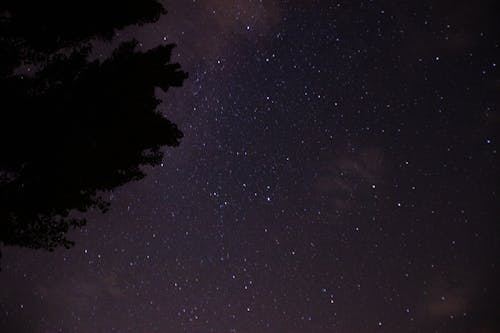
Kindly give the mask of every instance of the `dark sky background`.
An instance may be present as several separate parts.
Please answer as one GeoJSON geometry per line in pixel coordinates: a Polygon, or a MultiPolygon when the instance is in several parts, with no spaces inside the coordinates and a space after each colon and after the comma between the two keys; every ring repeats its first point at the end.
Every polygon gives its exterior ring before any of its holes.
{"type": "Polygon", "coordinates": [[[120,32],[121,40],[134,36],[147,48],[163,43],[176,42],[175,58],[191,76],[184,86],[166,93],[160,109],[184,131],[185,137],[178,148],[167,149],[162,166],[149,170],[146,179],[125,186],[111,194],[112,206],[108,214],[91,214],[87,227],[70,235],[77,245],[69,250],[60,249],[52,253],[15,248],[3,248],[0,296],[0,332],[117,332],[358,333],[389,332],[491,333],[500,330],[499,241],[499,218],[500,38],[499,9],[494,1],[458,1],[194,0],[164,2],[169,13],[154,25],[120,32]]]}

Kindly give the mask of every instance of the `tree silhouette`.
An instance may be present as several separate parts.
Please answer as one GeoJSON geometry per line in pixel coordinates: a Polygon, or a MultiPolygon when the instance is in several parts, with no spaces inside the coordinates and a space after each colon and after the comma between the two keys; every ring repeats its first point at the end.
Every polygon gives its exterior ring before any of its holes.
{"type": "Polygon", "coordinates": [[[180,70],[180,65],[169,63],[173,45],[164,45],[142,52],[135,41],[122,42],[105,61],[90,60],[92,41],[99,38],[110,41],[117,30],[133,24],[142,24],[156,21],[166,10],[155,0],[86,1],[80,4],[66,1],[3,0],[0,9],[0,243],[51,250],[59,246],[71,247],[72,243],[65,237],[68,229],[85,225],[85,218],[74,218],[73,210],[83,212],[95,208],[105,211],[110,203],[102,198],[102,193],[144,176],[140,166],[159,164],[162,158],[161,146],[177,146],[182,135],[178,127],[155,110],[160,102],[155,95],[156,87],[166,91],[171,86],[181,86],[187,74],[180,70]],[[27,68],[34,69],[27,75],[27,68]]]}

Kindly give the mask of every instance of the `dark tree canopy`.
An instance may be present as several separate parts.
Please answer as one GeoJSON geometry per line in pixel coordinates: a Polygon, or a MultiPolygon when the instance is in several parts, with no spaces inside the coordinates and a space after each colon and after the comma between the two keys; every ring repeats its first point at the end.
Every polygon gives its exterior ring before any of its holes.
{"type": "Polygon", "coordinates": [[[155,95],[156,87],[165,91],[172,86],[181,86],[187,74],[180,70],[180,65],[169,63],[173,45],[164,45],[142,52],[135,41],[123,42],[106,61],[90,60],[92,41],[99,38],[110,40],[116,30],[135,24],[142,24],[156,21],[166,10],[155,0],[88,1],[81,3],[63,1],[5,0],[0,3],[0,214],[0,243],[51,250],[58,246],[69,247],[72,243],[65,238],[69,228],[83,225],[86,220],[72,217],[71,211],[85,212],[93,207],[105,211],[109,204],[99,194],[144,176],[140,166],[159,164],[162,158],[161,146],[177,146],[182,135],[178,128],[156,110],[160,102],[155,95]],[[37,70],[26,73],[28,66],[37,70]]]}

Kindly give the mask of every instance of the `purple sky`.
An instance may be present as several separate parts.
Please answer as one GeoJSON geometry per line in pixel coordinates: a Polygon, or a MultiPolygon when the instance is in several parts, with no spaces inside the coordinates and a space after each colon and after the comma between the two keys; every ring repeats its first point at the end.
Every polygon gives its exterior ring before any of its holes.
{"type": "Polygon", "coordinates": [[[169,13],[154,25],[120,32],[120,40],[135,36],[147,48],[163,43],[177,43],[174,57],[191,76],[183,87],[166,92],[161,110],[183,130],[185,136],[179,148],[167,149],[162,166],[149,170],[146,179],[125,186],[111,194],[112,208],[106,215],[91,214],[87,227],[70,235],[77,245],[69,250],[60,249],[52,253],[15,248],[3,248],[0,296],[0,325],[7,332],[106,332],[371,333],[375,332],[492,333],[499,329],[498,287],[498,176],[500,31],[492,1],[326,1],[188,0],[164,3],[169,13]]]}

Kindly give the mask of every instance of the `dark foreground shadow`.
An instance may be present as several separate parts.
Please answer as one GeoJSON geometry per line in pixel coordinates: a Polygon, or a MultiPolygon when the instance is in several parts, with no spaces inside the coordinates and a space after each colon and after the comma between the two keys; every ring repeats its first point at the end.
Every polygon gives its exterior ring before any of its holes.
{"type": "Polygon", "coordinates": [[[130,25],[154,22],[165,12],[162,6],[154,0],[87,1],[80,4],[64,1],[45,2],[12,0],[0,3],[0,244],[51,250],[59,246],[69,247],[73,244],[65,237],[70,228],[83,225],[86,220],[69,217],[72,211],[84,212],[95,208],[105,211],[109,204],[98,194],[144,176],[140,166],[159,164],[162,158],[161,146],[177,146],[182,135],[178,127],[155,110],[160,102],[155,96],[155,87],[165,91],[171,86],[181,86],[187,74],[180,70],[180,65],[169,63],[173,45],[165,45],[143,52],[139,51],[135,41],[123,42],[108,59],[101,61],[89,60],[93,39],[111,39],[114,31],[130,25]]]}

